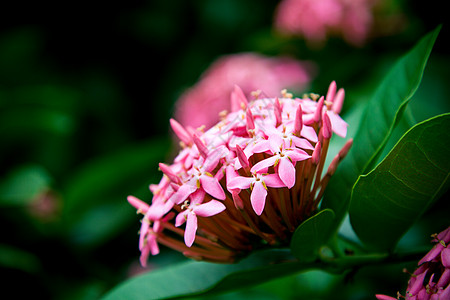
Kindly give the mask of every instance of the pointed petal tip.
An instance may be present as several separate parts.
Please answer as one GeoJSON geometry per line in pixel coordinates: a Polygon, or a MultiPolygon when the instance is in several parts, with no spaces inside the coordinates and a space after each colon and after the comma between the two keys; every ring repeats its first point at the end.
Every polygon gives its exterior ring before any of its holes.
{"type": "Polygon", "coordinates": [[[342,88],[340,88],[336,94],[332,105],[332,111],[338,114],[341,112],[343,106],[345,95],[345,90],[342,88]]]}
{"type": "Polygon", "coordinates": [[[172,129],[177,136],[183,143],[187,145],[191,145],[192,143],[192,138],[189,133],[179,122],[172,118],[169,121],[172,129]]]}
{"type": "Polygon", "coordinates": [[[332,125],[331,121],[327,112],[325,111],[322,118],[322,134],[325,139],[330,139],[332,135],[332,125]]]}
{"type": "Polygon", "coordinates": [[[230,97],[231,103],[231,109],[233,112],[244,108],[247,107],[248,103],[247,99],[244,93],[240,87],[236,84],[234,84],[234,87],[230,97]]]}
{"type": "Polygon", "coordinates": [[[127,195],[127,200],[132,206],[138,210],[138,212],[144,212],[144,213],[148,210],[149,206],[149,205],[136,197],[131,195],[129,195],[128,197],[127,195]]]}
{"type": "Polygon", "coordinates": [[[293,134],[296,136],[300,137],[303,126],[303,113],[301,105],[299,104],[297,108],[295,117],[294,126],[294,130],[293,134]]]}
{"type": "Polygon", "coordinates": [[[333,102],[336,91],[337,86],[336,81],[332,81],[329,86],[328,89],[326,97],[326,101],[329,102],[333,102]]]}
{"type": "Polygon", "coordinates": [[[199,152],[201,156],[205,159],[207,158],[209,152],[207,147],[199,137],[197,134],[194,134],[193,136],[193,140],[198,149],[199,152]]]}

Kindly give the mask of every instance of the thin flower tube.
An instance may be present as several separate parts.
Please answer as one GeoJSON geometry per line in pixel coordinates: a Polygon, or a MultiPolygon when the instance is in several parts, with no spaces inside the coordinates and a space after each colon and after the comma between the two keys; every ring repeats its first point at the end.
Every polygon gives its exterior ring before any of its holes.
{"type": "Polygon", "coordinates": [[[172,248],[193,259],[224,263],[233,263],[254,249],[270,246],[287,246],[295,229],[306,219],[317,212],[325,188],[340,161],[345,157],[352,143],[351,138],[332,161],[327,170],[324,170],[329,141],[334,133],[345,138],[348,126],[339,115],[344,96],[343,88],[336,92],[336,83],[332,81],[325,98],[314,94],[305,95],[301,98],[295,98],[283,89],[281,98],[260,98],[249,101],[237,85],[231,94],[232,111],[222,115],[222,120],[208,130],[185,128],[175,120],[170,120],[173,131],[180,139],[182,148],[172,164],[159,164],[163,175],[159,184],[151,185],[153,197],[150,205],[132,196],[127,199],[143,216],[140,236],[141,264],[145,265],[149,255],[159,254],[158,243],[172,248]]]}

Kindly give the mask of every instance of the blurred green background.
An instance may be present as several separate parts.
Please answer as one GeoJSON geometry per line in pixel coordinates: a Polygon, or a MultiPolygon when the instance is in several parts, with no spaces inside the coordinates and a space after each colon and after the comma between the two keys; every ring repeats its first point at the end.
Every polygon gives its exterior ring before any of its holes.
{"type": "MultiPolygon", "coordinates": [[[[440,24],[444,25],[432,54],[421,86],[412,103],[416,119],[421,120],[449,110],[450,76],[448,29],[445,24],[444,9],[440,1],[395,1],[406,17],[405,29],[394,36],[378,37],[361,48],[355,48],[336,38],[330,40],[321,49],[310,49],[303,40],[283,38],[273,32],[272,24],[274,11],[279,1],[235,0],[161,1],[163,0],[98,3],[89,1],[69,3],[54,2],[12,3],[0,7],[0,269],[2,291],[6,296],[10,291],[18,299],[37,295],[46,299],[95,299],[131,275],[143,271],[138,264],[138,240],[139,218],[125,200],[130,193],[148,201],[152,198],[147,184],[159,182],[161,174],[157,168],[157,162],[167,160],[173,147],[169,131],[169,119],[173,114],[175,102],[182,92],[197,81],[201,73],[217,58],[223,55],[250,51],[268,55],[288,55],[317,63],[319,72],[311,86],[312,91],[325,94],[328,83],[335,79],[346,91],[345,112],[354,102],[366,100],[383,75],[397,58],[411,48],[420,37],[440,24]]],[[[400,272],[405,265],[363,268],[352,276],[333,276],[317,271],[281,279],[252,289],[218,297],[238,299],[327,299],[339,289],[339,299],[373,299],[372,294],[403,288],[408,276],[400,272]]],[[[149,260],[150,270],[183,259],[180,255],[162,247],[162,254],[149,260]]]]}

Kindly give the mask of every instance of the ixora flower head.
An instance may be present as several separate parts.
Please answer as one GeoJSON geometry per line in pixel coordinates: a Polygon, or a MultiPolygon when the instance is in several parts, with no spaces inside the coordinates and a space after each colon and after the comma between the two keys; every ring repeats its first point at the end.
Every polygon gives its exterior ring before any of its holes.
{"type": "Polygon", "coordinates": [[[181,140],[182,149],[170,165],[160,163],[160,169],[164,174],[159,184],[150,186],[153,196],[151,206],[132,196],[128,197],[128,202],[144,215],[140,232],[139,247],[141,251],[141,263],[145,265],[149,254],[159,254],[159,244],[167,246],[195,259],[216,262],[233,262],[253,249],[271,245],[288,245],[292,234],[299,224],[316,212],[328,181],[350,148],[352,141],[348,141],[324,171],[324,165],[330,139],[333,133],[345,138],[348,126],[339,116],[344,98],[344,89],[336,90],[336,82],[331,83],[326,97],[310,94],[300,98],[294,98],[284,90],[281,98],[260,98],[249,102],[238,85],[231,94],[231,112],[222,116],[222,120],[206,131],[186,129],[175,120],[171,120],[172,129],[181,140]]]}
{"type": "Polygon", "coordinates": [[[376,295],[376,298],[380,300],[394,300],[402,298],[412,300],[439,300],[450,299],[450,227],[440,233],[432,235],[435,245],[418,263],[418,267],[411,276],[407,288],[405,296],[398,294],[397,298],[384,295],[376,295]]]}

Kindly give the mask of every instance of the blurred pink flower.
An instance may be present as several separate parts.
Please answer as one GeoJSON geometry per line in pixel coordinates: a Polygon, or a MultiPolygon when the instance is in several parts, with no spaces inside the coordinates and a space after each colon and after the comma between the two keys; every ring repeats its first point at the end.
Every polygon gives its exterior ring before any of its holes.
{"type": "Polygon", "coordinates": [[[381,0],[283,0],[277,8],[275,15],[274,26],[279,32],[287,35],[302,36],[309,42],[313,44],[321,44],[330,36],[340,35],[345,41],[356,46],[362,46],[366,41],[374,25],[374,8],[381,0]]]}
{"type": "Polygon", "coordinates": [[[184,126],[196,128],[203,125],[208,129],[220,120],[219,113],[223,111],[230,111],[230,95],[236,84],[241,88],[245,96],[251,98],[251,93],[259,89],[264,97],[274,97],[279,96],[282,89],[291,89],[296,92],[300,92],[306,89],[314,73],[315,68],[312,62],[301,62],[292,58],[284,57],[272,58],[253,53],[243,53],[232,55],[224,56],[215,61],[204,73],[198,83],[181,95],[175,106],[175,119],[184,126]]]}
{"type": "Polygon", "coordinates": [[[384,295],[376,295],[376,298],[380,300],[395,300],[401,298],[412,300],[436,300],[450,299],[450,249],[449,245],[450,241],[450,226],[447,229],[438,234],[432,235],[435,245],[418,263],[419,266],[411,276],[410,281],[409,279],[405,297],[398,294],[397,298],[384,295]]]}

